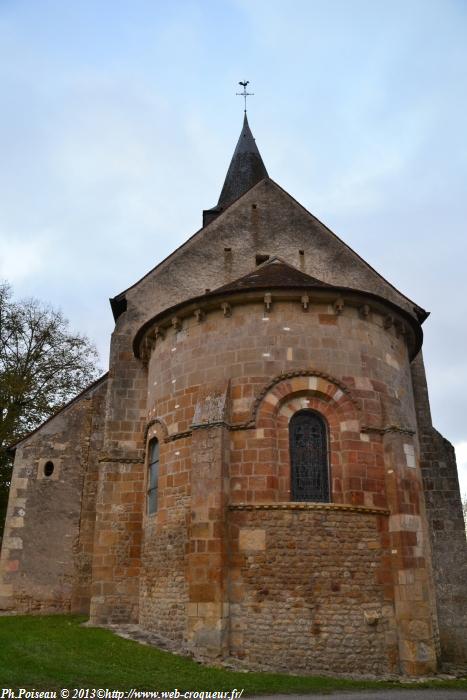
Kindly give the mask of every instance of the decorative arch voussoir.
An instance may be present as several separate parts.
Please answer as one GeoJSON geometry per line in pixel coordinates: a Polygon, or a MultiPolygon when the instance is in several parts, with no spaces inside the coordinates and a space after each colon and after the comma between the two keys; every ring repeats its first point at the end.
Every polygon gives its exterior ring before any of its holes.
{"type": "Polygon", "coordinates": [[[305,396],[318,399],[322,402],[332,404],[334,411],[338,412],[343,420],[361,417],[361,407],[357,400],[353,397],[349,388],[340,381],[330,375],[314,370],[298,370],[293,372],[284,373],[277,376],[262,389],[253,406],[252,419],[257,426],[261,426],[274,415],[280,414],[282,406],[287,405],[286,412],[307,408],[305,396]]]}
{"type": "Polygon", "coordinates": [[[147,424],[144,431],[144,443],[146,444],[149,431],[153,426],[157,425],[159,429],[158,432],[160,431],[160,435],[162,439],[161,441],[165,441],[168,436],[168,430],[167,426],[164,421],[158,418],[150,420],[147,424]]]}

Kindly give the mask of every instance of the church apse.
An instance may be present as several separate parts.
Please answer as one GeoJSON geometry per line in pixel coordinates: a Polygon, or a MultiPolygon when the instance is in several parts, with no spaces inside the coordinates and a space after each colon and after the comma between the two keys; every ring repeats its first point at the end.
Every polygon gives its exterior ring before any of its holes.
{"type": "MultiPolygon", "coordinates": [[[[442,573],[454,546],[459,572],[466,563],[465,538],[458,528],[458,489],[451,452],[431,424],[421,353],[426,312],[396,289],[269,177],[246,118],[217,206],[204,212],[203,227],[143,278],[111,300],[115,321],[110,350],[110,371],[99,391],[99,404],[91,421],[84,395],[72,409],[80,417],[63,424],[68,446],[49,479],[69,494],[66,534],[61,544],[67,573],[56,571],[60,595],[47,598],[34,584],[36,535],[44,486],[37,481],[38,468],[57,458],[62,438],[58,422],[45,425],[18,447],[2,559],[1,599],[10,610],[89,610],[91,624],[136,624],[165,638],[172,647],[206,661],[232,659],[241,667],[275,670],[421,675],[435,671],[443,659],[465,659],[466,628],[458,623],[465,611],[465,583],[456,572],[442,573]],[[23,580],[30,580],[28,608],[23,602],[23,580]],[[455,518],[444,507],[447,491],[455,518]]],[[[39,541],[45,558],[55,556],[46,539],[39,541]]],[[[62,515],[50,509],[50,522],[62,528],[62,515]]]]}

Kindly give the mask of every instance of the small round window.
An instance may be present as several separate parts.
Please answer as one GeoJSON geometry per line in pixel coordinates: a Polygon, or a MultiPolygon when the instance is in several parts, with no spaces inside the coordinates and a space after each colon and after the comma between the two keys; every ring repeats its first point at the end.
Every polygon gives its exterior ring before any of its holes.
{"type": "Polygon", "coordinates": [[[44,471],[44,476],[49,477],[53,474],[54,470],[54,465],[52,461],[47,461],[44,466],[43,473],[44,471]]]}

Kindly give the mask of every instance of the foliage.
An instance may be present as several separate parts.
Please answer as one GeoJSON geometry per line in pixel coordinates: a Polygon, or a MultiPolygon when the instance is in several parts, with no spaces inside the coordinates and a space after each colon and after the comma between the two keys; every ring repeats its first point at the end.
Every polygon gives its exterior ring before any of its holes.
{"type": "MultiPolygon", "coordinates": [[[[0,618],[0,679],[3,686],[13,688],[57,689],[64,688],[100,688],[123,691],[133,688],[149,691],[174,690],[172,689],[206,691],[244,689],[244,696],[277,693],[297,694],[337,690],[399,688],[404,684],[379,681],[367,681],[315,676],[293,676],[282,674],[236,672],[197,664],[192,660],[117,637],[108,630],[80,626],[83,619],[73,616],[54,615],[50,616],[14,616],[0,618]]],[[[467,688],[467,680],[422,682],[412,682],[409,687],[467,688]]]]}
{"type": "Polygon", "coordinates": [[[0,451],[0,544],[1,546],[4,525],[7,509],[12,466],[11,458],[4,452],[0,451]]]}
{"type": "Polygon", "coordinates": [[[3,525],[12,465],[8,447],[19,440],[53,414],[94,380],[98,373],[96,365],[97,351],[85,336],[71,333],[68,327],[68,321],[58,312],[34,299],[12,301],[10,287],[4,283],[0,285],[0,533],[3,525]]]}

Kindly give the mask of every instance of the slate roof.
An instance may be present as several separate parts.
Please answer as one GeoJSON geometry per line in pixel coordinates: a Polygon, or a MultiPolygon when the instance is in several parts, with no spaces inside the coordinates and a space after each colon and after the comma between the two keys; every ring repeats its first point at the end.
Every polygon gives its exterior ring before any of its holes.
{"type": "Polygon", "coordinates": [[[287,288],[296,287],[325,287],[332,288],[332,286],[313,277],[299,270],[277,257],[274,257],[267,261],[250,273],[212,291],[207,296],[217,294],[221,292],[236,291],[258,288],[278,288],[283,287],[287,288]]]}
{"type": "Polygon", "coordinates": [[[245,113],[242,130],[230,164],[218,202],[216,206],[203,212],[203,220],[205,224],[214,218],[237,199],[259,182],[269,176],[253,136],[245,113]]]}
{"type": "Polygon", "coordinates": [[[249,126],[246,114],[245,113],[242,131],[232,158],[218,202],[218,206],[226,207],[258,182],[268,176],[267,171],[260,154],[249,126]]]}

